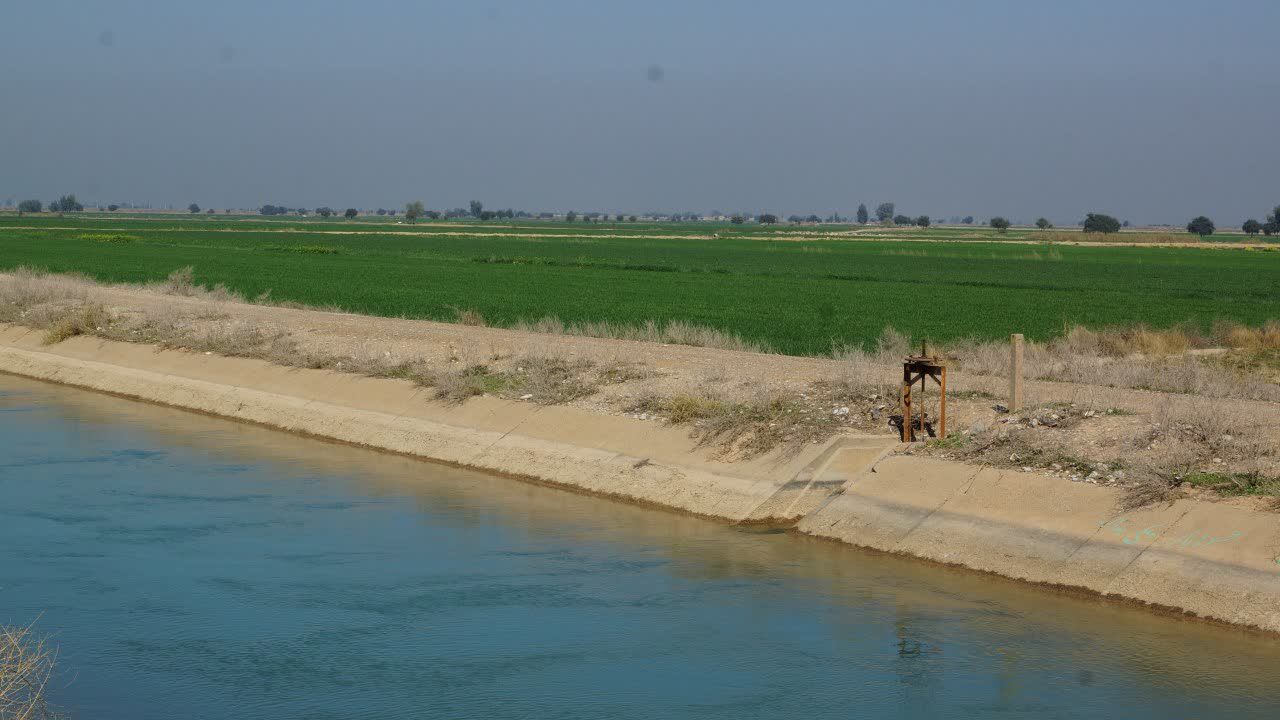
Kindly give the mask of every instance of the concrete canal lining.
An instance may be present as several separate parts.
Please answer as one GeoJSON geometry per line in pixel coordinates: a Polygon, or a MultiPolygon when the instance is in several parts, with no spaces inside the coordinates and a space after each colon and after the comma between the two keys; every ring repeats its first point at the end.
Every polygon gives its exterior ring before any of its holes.
{"type": "Polygon", "coordinates": [[[946,563],[1036,583],[1072,588],[1239,625],[1280,633],[1280,515],[1189,499],[1126,513],[1117,512],[1119,491],[1038,475],[893,454],[897,440],[881,436],[843,436],[792,455],[730,461],[692,441],[685,430],[653,422],[559,406],[546,407],[484,396],[451,405],[404,381],[281,367],[262,361],[202,354],[80,336],[46,347],[38,331],[0,325],[0,371],[186,409],[716,519],[793,525],[798,531],[862,547],[946,563]]]}

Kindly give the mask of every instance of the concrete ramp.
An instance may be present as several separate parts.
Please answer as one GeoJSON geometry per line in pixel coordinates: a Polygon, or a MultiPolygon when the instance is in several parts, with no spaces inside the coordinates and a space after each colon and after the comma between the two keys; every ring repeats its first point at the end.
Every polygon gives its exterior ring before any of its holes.
{"type": "Polygon", "coordinates": [[[820,455],[788,481],[779,486],[771,496],[749,513],[742,523],[787,526],[794,525],[842,492],[848,483],[871,469],[875,463],[891,454],[900,444],[897,436],[854,436],[837,439],[820,455]]]}

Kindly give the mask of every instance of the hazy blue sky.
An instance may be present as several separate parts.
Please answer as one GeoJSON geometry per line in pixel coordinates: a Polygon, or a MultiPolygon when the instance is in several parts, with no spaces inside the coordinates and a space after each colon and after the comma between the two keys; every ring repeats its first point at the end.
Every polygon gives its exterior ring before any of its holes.
{"type": "Polygon", "coordinates": [[[118,1],[15,0],[4,4],[0,27],[3,104],[0,114],[0,198],[50,198],[70,190],[89,200],[243,207],[263,204],[392,207],[416,198],[437,209],[479,198],[491,207],[628,211],[742,209],[825,214],[892,199],[909,214],[994,214],[1072,222],[1088,210],[1108,211],[1136,222],[1182,222],[1202,212],[1232,227],[1280,202],[1280,0],[970,0],[966,2],[739,1],[337,2],[320,0],[118,1]]]}

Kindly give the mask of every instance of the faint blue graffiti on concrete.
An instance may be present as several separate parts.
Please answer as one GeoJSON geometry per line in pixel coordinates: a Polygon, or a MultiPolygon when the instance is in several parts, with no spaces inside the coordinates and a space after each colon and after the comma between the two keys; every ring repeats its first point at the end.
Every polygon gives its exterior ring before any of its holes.
{"type": "Polygon", "coordinates": [[[1108,530],[1121,538],[1122,543],[1129,545],[1154,540],[1164,526],[1160,524],[1139,528],[1131,525],[1128,517],[1120,517],[1101,523],[1099,527],[1108,530]]]}
{"type": "MultiPolygon", "coordinates": [[[[1099,524],[1100,528],[1108,530],[1120,538],[1122,543],[1129,545],[1155,541],[1166,524],[1156,524],[1144,527],[1133,525],[1128,517],[1119,517],[1099,524]]],[[[1212,532],[1197,529],[1183,536],[1172,538],[1166,542],[1179,546],[1191,548],[1205,547],[1235,541],[1244,536],[1243,531],[1236,530],[1218,536],[1212,532]]],[[[1275,561],[1280,565],[1280,557],[1275,561]]]]}
{"type": "Polygon", "coordinates": [[[1215,536],[1206,532],[1196,530],[1177,540],[1177,544],[1186,547],[1200,547],[1233,541],[1243,536],[1244,532],[1237,530],[1223,536],[1215,536]]]}

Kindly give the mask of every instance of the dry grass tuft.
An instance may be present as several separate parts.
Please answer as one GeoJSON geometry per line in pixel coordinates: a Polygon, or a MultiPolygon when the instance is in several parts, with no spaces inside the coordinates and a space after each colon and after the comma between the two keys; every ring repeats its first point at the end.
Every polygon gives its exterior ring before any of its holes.
{"type": "Polygon", "coordinates": [[[191,296],[196,294],[197,287],[194,283],[194,269],[191,265],[173,271],[164,282],[160,284],[158,289],[165,294],[184,296],[191,296]]]}
{"type": "Polygon", "coordinates": [[[599,383],[607,385],[620,384],[637,380],[647,379],[657,375],[653,370],[632,362],[615,361],[597,368],[596,377],[599,383]]]}
{"type": "Polygon", "coordinates": [[[856,378],[848,377],[813,384],[807,393],[761,390],[745,397],[729,398],[719,393],[708,391],[678,393],[668,396],[651,393],[643,395],[628,408],[628,412],[657,416],[674,425],[688,426],[700,446],[714,446],[724,454],[749,458],[777,450],[784,455],[793,455],[809,444],[821,442],[847,429],[887,430],[887,417],[898,406],[883,386],[867,384],[856,378]]]}
{"type": "Polygon", "coordinates": [[[565,323],[558,318],[551,316],[532,322],[519,320],[511,329],[544,334],[591,337],[684,345],[751,352],[769,352],[767,346],[725,331],[681,321],[671,321],[664,324],[650,319],[640,326],[606,322],[565,323]]]}
{"type": "Polygon", "coordinates": [[[515,370],[507,375],[507,386],[511,392],[541,404],[561,404],[596,393],[597,385],[588,375],[594,364],[586,360],[578,360],[542,355],[529,355],[517,361],[515,370]]]}
{"type": "Polygon", "coordinates": [[[47,345],[58,343],[75,336],[101,334],[106,333],[112,322],[112,318],[100,304],[70,306],[48,319],[43,343],[47,345]]]}
{"type": "Polygon", "coordinates": [[[462,309],[454,308],[455,316],[455,322],[462,325],[480,327],[484,327],[488,324],[481,313],[473,309],[462,309]]]}
{"type": "Polygon", "coordinates": [[[187,266],[173,271],[164,281],[148,286],[152,289],[163,294],[187,297],[196,297],[212,301],[246,303],[246,299],[238,293],[229,289],[222,284],[216,285],[211,289],[194,282],[194,270],[192,266],[187,266]]]}
{"type": "Polygon", "coordinates": [[[49,646],[44,639],[35,635],[31,626],[19,627],[0,626],[0,718],[16,720],[41,720],[58,717],[49,707],[47,693],[56,662],[56,650],[49,646]]]}
{"type": "Polygon", "coordinates": [[[473,364],[452,371],[437,373],[431,377],[431,383],[435,388],[436,398],[450,402],[460,403],[472,397],[497,392],[505,388],[505,380],[486,365],[480,364],[473,364]]]}

